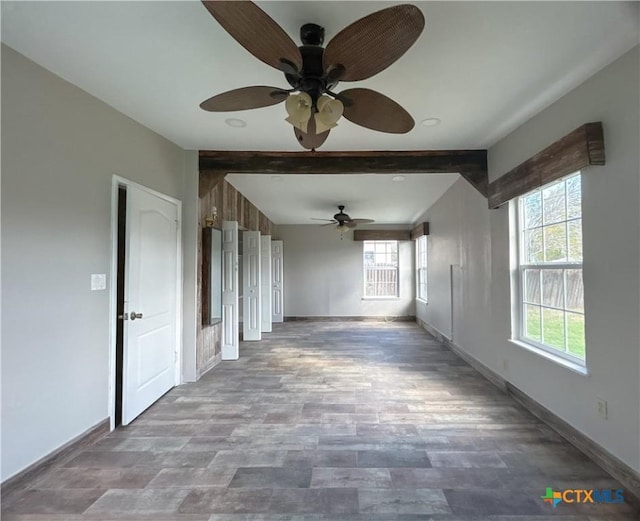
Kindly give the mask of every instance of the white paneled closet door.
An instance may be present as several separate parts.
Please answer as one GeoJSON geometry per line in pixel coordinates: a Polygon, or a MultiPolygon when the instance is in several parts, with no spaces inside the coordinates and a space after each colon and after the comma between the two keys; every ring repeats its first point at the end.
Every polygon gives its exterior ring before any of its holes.
{"type": "Polygon", "coordinates": [[[277,323],[282,323],[284,320],[284,313],[283,306],[284,302],[283,277],[283,241],[279,240],[274,240],[272,243],[272,322],[277,323]]]}
{"type": "Polygon", "coordinates": [[[238,281],[238,223],[234,221],[223,221],[222,228],[222,253],[223,282],[222,287],[222,327],[221,352],[222,360],[237,360],[239,356],[238,307],[239,294],[238,281]]]}
{"type": "Polygon", "coordinates": [[[243,237],[243,341],[261,341],[261,254],[260,231],[244,231],[243,237]]]}
{"type": "Polygon", "coordinates": [[[271,254],[271,235],[263,235],[260,237],[261,247],[261,332],[272,332],[272,305],[271,278],[272,280],[271,265],[272,261],[271,254]]]}

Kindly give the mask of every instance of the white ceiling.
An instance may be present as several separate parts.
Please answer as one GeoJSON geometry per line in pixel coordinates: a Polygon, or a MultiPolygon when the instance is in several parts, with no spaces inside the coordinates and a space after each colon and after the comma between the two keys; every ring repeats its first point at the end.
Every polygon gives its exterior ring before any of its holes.
{"type": "Polygon", "coordinates": [[[319,224],[311,219],[331,219],[338,211],[337,205],[345,205],[345,212],[352,218],[372,218],[378,223],[406,224],[415,222],[427,208],[440,198],[459,176],[455,174],[406,174],[403,182],[393,182],[393,175],[382,174],[326,175],[295,174],[276,176],[260,174],[227,174],[226,179],[240,191],[276,224],[319,224]]]}
{"type": "MultiPolygon", "coordinates": [[[[634,2],[416,2],[426,17],[426,29],[416,43],[396,64],[367,81],[341,84],[337,90],[359,86],[375,89],[399,101],[418,121],[434,117],[443,120],[437,127],[418,126],[406,135],[382,134],[342,120],[321,150],[409,150],[486,148],[638,43],[640,3],[634,2]]],[[[235,42],[197,1],[91,2],[2,2],[2,42],[186,149],[249,150],[300,150],[281,105],[244,112],[214,114],[200,110],[199,103],[219,92],[250,85],[287,86],[281,73],[260,62],[235,42]],[[224,123],[229,116],[246,120],[246,128],[231,128],[224,123]]],[[[271,176],[232,175],[227,178],[276,223],[309,223],[311,217],[331,217],[343,203],[352,217],[372,218],[381,223],[411,223],[451,185],[456,175],[409,175],[404,183],[392,183],[389,176],[284,176],[281,183],[271,181],[271,176]]],[[[399,2],[270,1],[257,3],[298,42],[299,26],[310,21],[326,27],[326,42],[346,25],[368,14],[399,2]]]]}
{"type": "MultiPolygon", "coordinates": [[[[418,126],[407,135],[390,135],[364,129],[344,120],[332,133],[322,150],[368,150],[485,148],[638,43],[638,2],[416,2],[426,17],[426,29],[412,49],[394,65],[369,80],[341,85],[342,89],[357,85],[375,89],[399,101],[418,121],[432,116],[443,121],[436,128],[418,126]]],[[[199,2],[2,2],[2,40],[16,50],[184,148],[201,149],[299,150],[281,105],[238,113],[214,114],[199,110],[199,102],[219,92],[250,85],[286,86],[282,74],[252,57],[220,27],[199,2]],[[243,129],[229,128],[223,121],[229,117],[240,117],[249,124],[243,129]]],[[[325,26],[328,40],[349,23],[394,2],[267,1],[258,4],[297,41],[301,24],[312,21],[325,26]]]]}

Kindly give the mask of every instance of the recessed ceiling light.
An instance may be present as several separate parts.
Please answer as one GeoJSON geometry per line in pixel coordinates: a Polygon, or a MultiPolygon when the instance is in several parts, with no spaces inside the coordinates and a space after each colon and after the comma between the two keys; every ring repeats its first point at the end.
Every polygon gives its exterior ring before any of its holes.
{"type": "Polygon", "coordinates": [[[271,180],[275,182],[279,182],[283,180],[282,176],[276,175],[272,176],[271,175],[271,180]]]}
{"type": "Polygon", "coordinates": [[[241,119],[235,118],[229,118],[225,120],[225,122],[228,126],[235,128],[243,128],[247,126],[247,122],[241,119]]]}
{"type": "Polygon", "coordinates": [[[441,120],[438,118],[428,118],[421,121],[421,125],[428,127],[432,127],[437,125],[441,123],[441,120]]]}
{"type": "Polygon", "coordinates": [[[405,181],[405,176],[401,175],[397,175],[393,177],[392,176],[392,181],[397,182],[401,182],[405,181]]]}

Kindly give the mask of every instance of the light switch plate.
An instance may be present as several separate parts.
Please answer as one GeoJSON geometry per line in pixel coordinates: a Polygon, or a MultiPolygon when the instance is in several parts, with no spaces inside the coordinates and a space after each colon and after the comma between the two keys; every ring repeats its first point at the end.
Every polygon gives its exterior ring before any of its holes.
{"type": "Polygon", "coordinates": [[[103,290],[107,289],[106,288],[106,274],[91,274],[91,291],[103,290]]]}

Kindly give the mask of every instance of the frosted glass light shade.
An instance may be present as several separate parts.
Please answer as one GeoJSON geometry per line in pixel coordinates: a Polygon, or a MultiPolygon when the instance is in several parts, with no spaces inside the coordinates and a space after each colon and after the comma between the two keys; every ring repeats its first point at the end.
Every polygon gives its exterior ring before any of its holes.
{"type": "Polygon", "coordinates": [[[339,120],[343,113],[344,108],[342,102],[325,95],[323,95],[318,99],[317,106],[318,111],[315,115],[316,133],[319,134],[325,132],[337,126],[337,121],[339,120]]]}
{"type": "Polygon", "coordinates": [[[311,96],[303,92],[302,93],[289,95],[284,105],[288,115],[286,121],[303,132],[307,133],[307,125],[312,113],[312,101],[311,96]]]}

